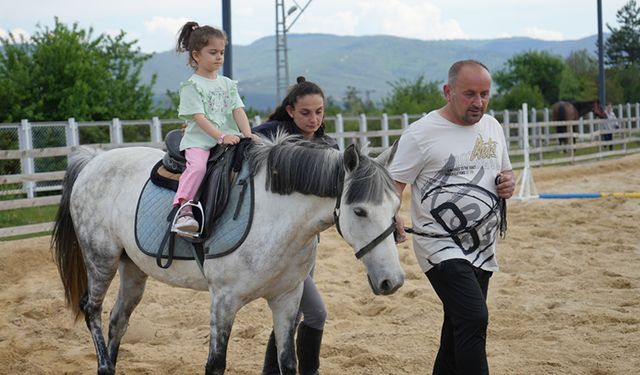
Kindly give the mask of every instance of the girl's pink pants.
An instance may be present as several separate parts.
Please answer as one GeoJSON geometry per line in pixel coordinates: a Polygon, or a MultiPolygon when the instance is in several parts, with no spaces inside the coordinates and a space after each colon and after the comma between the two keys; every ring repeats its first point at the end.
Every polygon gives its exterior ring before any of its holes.
{"type": "Polygon", "coordinates": [[[193,200],[203,180],[206,170],[210,150],[193,147],[185,150],[186,162],[186,168],[180,177],[178,187],[173,204],[176,205],[180,205],[189,200],[193,200]]]}

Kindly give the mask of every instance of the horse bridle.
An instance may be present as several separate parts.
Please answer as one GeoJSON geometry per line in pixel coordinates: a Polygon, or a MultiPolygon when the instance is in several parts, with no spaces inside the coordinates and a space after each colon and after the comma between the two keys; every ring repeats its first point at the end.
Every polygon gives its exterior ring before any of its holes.
{"type": "MultiPolygon", "coordinates": [[[[372,250],[376,246],[380,243],[395,231],[396,225],[395,217],[392,217],[392,222],[390,226],[368,244],[356,252],[355,255],[357,259],[361,258],[372,250]]],[[[342,193],[342,189],[340,189],[340,193],[337,198],[335,207],[333,213],[336,228],[339,234],[344,238],[344,237],[341,231],[339,223],[341,199],[342,193]]]]}

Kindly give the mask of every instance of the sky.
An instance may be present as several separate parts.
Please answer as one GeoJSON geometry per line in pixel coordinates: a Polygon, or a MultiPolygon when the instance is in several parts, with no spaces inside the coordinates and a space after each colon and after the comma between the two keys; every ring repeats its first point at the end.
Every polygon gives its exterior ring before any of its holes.
{"type": "MultiPolygon", "coordinates": [[[[424,40],[469,39],[487,39],[523,36],[547,40],[573,40],[597,34],[597,0],[317,0],[284,0],[285,10],[297,4],[299,9],[306,8],[303,12],[295,11],[286,20],[290,33],[321,33],[347,36],[388,35],[424,40]]],[[[222,28],[222,0],[97,0],[89,1],[67,0],[1,0],[0,5],[0,37],[7,37],[8,33],[29,37],[39,30],[53,27],[55,17],[67,25],[77,23],[80,28],[93,28],[95,34],[117,35],[122,30],[126,32],[128,40],[137,40],[137,46],[144,52],[163,52],[174,48],[178,29],[189,20],[222,28]]],[[[231,0],[232,23],[231,38],[234,45],[247,45],[258,39],[276,34],[275,0],[231,0]]],[[[616,14],[629,0],[602,0],[603,30],[608,33],[607,24],[617,28],[616,14]]]]}

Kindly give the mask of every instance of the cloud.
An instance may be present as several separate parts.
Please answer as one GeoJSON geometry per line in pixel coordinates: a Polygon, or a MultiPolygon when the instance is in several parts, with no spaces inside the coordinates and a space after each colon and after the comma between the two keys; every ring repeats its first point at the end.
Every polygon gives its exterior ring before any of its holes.
{"type": "Polygon", "coordinates": [[[556,41],[562,40],[566,39],[563,33],[554,31],[546,30],[536,27],[529,27],[524,30],[526,36],[537,39],[556,41]]]}
{"type": "Polygon", "coordinates": [[[8,38],[10,33],[12,34],[16,41],[21,41],[23,38],[25,41],[30,39],[31,36],[30,33],[25,30],[21,28],[15,28],[9,31],[8,31],[4,29],[0,28],[0,38],[8,38]]]}
{"type": "Polygon", "coordinates": [[[383,29],[384,33],[404,37],[420,39],[463,39],[468,37],[456,19],[444,19],[440,8],[428,2],[417,1],[412,1],[386,0],[384,6],[385,15],[383,23],[383,29]]]}
{"type": "Polygon", "coordinates": [[[153,33],[157,32],[164,33],[176,34],[181,27],[190,20],[184,17],[175,18],[169,17],[154,16],[151,20],[145,21],[144,24],[146,30],[153,33]]]}

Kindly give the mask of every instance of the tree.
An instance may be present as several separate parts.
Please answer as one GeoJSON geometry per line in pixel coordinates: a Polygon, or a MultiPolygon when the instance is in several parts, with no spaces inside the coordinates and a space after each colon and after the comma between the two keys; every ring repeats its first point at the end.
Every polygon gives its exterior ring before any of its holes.
{"type": "Polygon", "coordinates": [[[491,108],[495,110],[514,109],[518,109],[522,107],[522,103],[527,103],[530,108],[541,108],[545,107],[545,100],[538,86],[531,86],[525,83],[521,83],[515,86],[514,86],[507,92],[497,97],[490,101],[491,108]]]}
{"type": "Polygon", "coordinates": [[[499,87],[499,94],[504,95],[513,88],[525,84],[531,87],[538,87],[545,100],[546,104],[550,104],[555,102],[559,99],[560,91],[560,84],[565,65],[562,57],[551,54],[545,51],[530,51],[515,55],[508,60],[505,68],[495,73],[493,78],[499,87]]]}
{"type": "Polygon", "coordinates": [[[389,96],[382,99],[383,111],[390,114],[396,114],[409,113],[413,114],[427,112],[440,107],[446,103],[440,89],[440,82],[433,81],[431,82],[425,82],[425,78],[422,74],[414,81],[410,81],[404,78],[394,82],[389,83],[392,89],[389,96]]]}
{"type": "Polygon", "coordinates": [[[640,9],[635,0],[631,0],[616,12],[616,20],[621,26],[617,29],[607,24],[607,27],[611,33],[605,44],[606,58],[606,63],[610,65],[619,66],[634,64],[640,64],[640,9]]]}
{"type": "Polygon", "coordinates": [[[564,100],[569,100],[586,101],[598,98],[598,62],[596,58],[590,55],[586,49],[571,52],[565,61],[566,67],[562,74],[559,87],[559,99],[564,100]]]}
{"type": "Polygon", "coordinates": [[[155,82],[155,75],[149,85],[142,84],[140,77],[143,63],[152,56],[142,54],[134,46],[136,42],[124,42],[124,31],[115,37],[100,35],[94,38],[92,29],[86,30],[80,29],[76,23],[68,27],[55,18],[53,28],[40,28],[28,41],[16,40],[13,35],[0,39],[3,48],[0,54],[0,101],[4,103],[0,109],[0,122],[13,122],[25,118],[36,121],[49,120],[64,120],[70,117],[83,121],[104,120],[116,117],[125,119],[146,117],[150,114],[152,103],[152,87],[155,82]]]}
{"type": "Polygon", "coordinates": [[[376,111],[376,107],[374,103],[370,100],[364,100],[360,97],[359,92],[355,87],[351,86],[347,86],[347,90],[343,99],[346,114],[352,114],[371,113],[376,111]]]}

